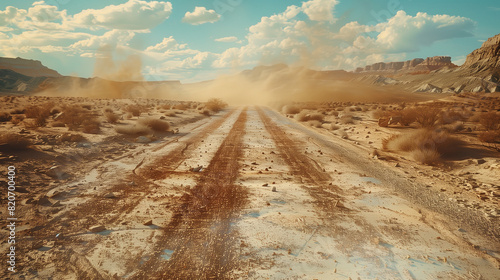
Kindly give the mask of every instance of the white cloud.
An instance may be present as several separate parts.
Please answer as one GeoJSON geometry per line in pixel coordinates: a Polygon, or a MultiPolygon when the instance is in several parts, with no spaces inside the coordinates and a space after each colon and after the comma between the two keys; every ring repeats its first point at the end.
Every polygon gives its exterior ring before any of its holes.
{"type": "Polygon", "coordinates": [[[174,51],[182,49],[185,49],[187,46],[187,44],[180,44],[172,37],[174,36],[171,36],[167,38],[164,38],[162,42],[154,46],[151,46],[146,49],[146,52],[161,52],[174,51]]]}
{"type": "Polygon", "coordinates": [[[225,37],[216,39],[213,41],[220,42],[225,42],[229,43],[230,42],[234,42],[238,41],[238,38],[234,36],[229,36],[231,37],[225,37]]]}
{"type": "Polygon", "coordinates": [[[110,47],[115,48],[118,46],[123,46],[127,45],[130,40],[134,37],[135,33],[131,31],[119,30],[115,29],[107,32],[101,36],[97,35],[91,35],[90,37],[72,44],[70,47],[74,49],[79,51],[84,50],[97,50],[103,47],[110,47]]]}
{"type": "Polygon", "coordinates": [[[63,20],[61,19],[66,18],[66,10],[61,11],[60,12],[56,6],[46,5],[44,1],[38,1],[40,2],[35,2],[32,7],[28,9],[28,17],[30,17],[33,21],[42,22],[49,22],[59,20],[63,20]]]}
{"type": "Polygon", "coordinates": [[[339,2],[336,0],[311,0],[303,3],[302,8],[303,12],[308,16],[310,20],[317,21],[326,21],[333,22],[334,20],[333,11],[335,6],[339,2]]]}
{"type": "Polygon", "coordinates": [[[150,2],[138,0],[130,0],[126,3],[118,5],[110,5],[98,10],[94,9],[88,9],[74,15],[73,23],[79,26],[94,27],[98,26],[109,29],[141,30],[153,28],[165,20],[168,19],[172,11],[172,4],[168,2],[150,1],[150,2]]]}
{"type": "Polygon", "coordinates": [[[194,25],[198,25],[206,23],[212,23],[216,22],[220,20],[221,16],[218,14],[213,10],[208,10],[204,7],[195,7],[194,11],[192,12],[187,12],[182,20],[184,22],[194,25]]]}
{"type": "Polygon", "coordinates": [[[7,6],[5,11],[0,11],[0,26],[5,26],[13,23],[23,21],[27,14],[26,10],[16,8],[11,6],[7,6]]]}

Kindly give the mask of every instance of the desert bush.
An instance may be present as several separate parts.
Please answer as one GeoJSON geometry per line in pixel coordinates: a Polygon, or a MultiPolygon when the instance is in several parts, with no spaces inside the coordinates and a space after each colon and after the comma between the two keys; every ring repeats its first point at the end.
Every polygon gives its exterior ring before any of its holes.
{"type": "Polygon", "coordinates": [[[461,113],[454,111],[446,111],[441,114],[441,117],[439,121],[440,124],[451,124],[458,121],[464,121],[465,119],[465,117],[461,113]]]}
{"type": "Polygon", "coordinates": [[[8,151],[15,151],[26,150],[31,145],[31,141],[27,138],[23,136],[18,134],[9,133],[7,134],[0,135],[0,148],[4,149],[8,151]]]}
{"type": "Polygon", "coordinates": [[[181,110],[183,111],[189,109],[189,105],[182,103],[178,103],[180,104],[177,104],[171,107],[173,109],[177,110],[181,110]]]}
{"type": "Polygon", "coordinates": [[[137,117],[141,115],[141,113],[145,112],[146,110],[147,109],[143,106],[137,105],[129,105],[124,108],[124,111],[129,113],[133,116],[135,116],[137,117]]]}
{"type": "Polygon", "coordinates": [[[401,116],[400,123],[405,126],[408,126],[417,120],[419,114],[417,109],[415,108],[406,108],[399,111],[399,115],[401,116]]]}
{"type": "Polygon", "coordinates": [[[479,117],[479,123],[488,131],[493,131],[500,130],[500,114],[499,114],[495,112],[490,112],[486,113],[482,113],[479,117]]]}
{"type": "Polygon", "coordinates": [[[11,120],[12,118],[12,116],[7,112],[0,112],[0,122],[6,122],[11,120]]]}
{"type": "Polygon", "coordinates": [[[46,126],[47,122],[47,118],[50,116],[50,112],[53,106],[54,106],[53,103],[47,103],[40,105],[36,105],[30,106],[25,109],[25,114],[26,118],[30,118],[34,119],[34,121],[33,125],[36,127],[41,127],[46,126]]]}
{"type": "Polygon", "coordinates": [[[228,104],[220,99],[216,98],[210,98],[205,105],[207,109],[213,112],[218,112],[224,109],[228,106],[228,104]]]}
{"type": "Polygon", "coordinates": [[[317,113],[309,113],[306,111],[301,111],[301,112],[295,115],[295,119],[301,122],[305,122],[314,120],[316,121],[323,122],[324,116],[323,114],[317,113]]]}
{"type": "Polygon", "coordinates": [[[441,109],[428,106],[423,106],[416,109],[417,110],[416,117],[415,121],[422,127],[426,128],[435,126],[440,117],[441,109]]]}
{"type": "Polygon", "coordinates": [[[142,124],[138,124],[134,125],[130,125],[116,126],[115,129],[116,132],[121,134],[139,136],[152,134],[152,129],[142,124]]]}
{"type": "Polygon", "coordinates": [[[61,116],[58,120],[64,123],[70,130],[75,131],[80,129],[86,133],[99,133],[100,129],[100,121],[90,112],[77,105],[71,105],[63,108],[61,116]]]}
{"type": "Polygon", "coordinates": [[[106,111],[105,110],[104,115],[105,117],[108,122],[112,124],[116,124],[118,121],[120,117],[120,116],[111,111],[112,112],[106,111]]]}
{"type": "Polygon", "coordinates": [[[354,122],[353,116],[349,114],[346,114],[342,116],[339,121],[341,122],[339,123],[346,124],[353,124],[354,122]]]}
{"type": "Polygon", "coordinates": [[[374,119],[378,119],[382,117],[388,116],[390,114],[387,111],[379,109],[376,110],[371,113],[371,114],[374,119]]]}
{"type": "Polygon", "coordinates": [[[83,136],[79,134],[65,133],[60,136],[59,141],[64,142],[80,142],[87,141],[87,139],[83,136]]]}
{"type": "Polygon", "coordinates": [[[301,110],[298,106],[294,105],[286,105],[282,107],[282,112],[285,114],[298,114],[301,110]]]}
{"type": "Polygon", "coordinates": [[[171,125],[167,122],[159,119],[147,118],[148,119],[143,119],[139,120],[139,123],[151,129],[156,132],[165,132],[169,130],[170,126],[171,125]]]}
{"type": "Polygon", "coordinates": [[[425,128],[427,129],[420,129],[409,133],[397,135],[393,135],[389,138],[383,140],[383,146],[384,150],[410,152],[417,157],[425,158],[424,156],[431,158],[432,153],[428,151],[433,151],[443,157],[449,157],[459,153],[463,148],[465,144],[463,141],[451,135],[447,132],[443,130],[433,129],[425,128]],[[414,152],[416,151],[422,151],[420,152],[414,152]]]}
{"type": "Polygon", "coordinates": [[[465,128],[463,122],[458,121],[453,123],[452,123],[442,127],[447,130],[449,132],[453,133],[462,131],[465,128]]]}

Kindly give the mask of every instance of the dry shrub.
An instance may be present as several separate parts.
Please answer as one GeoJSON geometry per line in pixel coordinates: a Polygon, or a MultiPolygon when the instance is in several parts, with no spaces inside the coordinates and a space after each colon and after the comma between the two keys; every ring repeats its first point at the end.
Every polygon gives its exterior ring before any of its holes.
{"type": "Polygon", "coordinates": [[[87,139],[83,136],[79,134],[78,134],[65,133],[61,135],[59,139],[62,142],[80,142],[87,141],[87,139]]]}
{"type": "Polygon", "coordinates": [[[148,119],[143,119],[139,120],[139,123],[151,129],[156,132],[165,132],[169,130],[170,126],[171,125],[167,122],[159,119],[146,118],[148,119]]]}
{"type": "Polygon", "coordinates": [[[124,111],[129,113],[133,116],[135,116],[137,117],[141,115],[141,113],[145,112],[146,110],[147,109],[143,106],[137,105],[129,105],[124,108],[124,111]]]}
{"type": "Polygon", "coordinates": [[[482,113],[479,117],[479,123],[488,131],[493,131],[500,130],[500,114],[499,114],[495,112],[490,112],[486,113],[482,113]]]}
{"type": "Polygon", "coordinates": [[[0,112],[0,122],[6,122],[11,120],[12,118],[12,116],[7,112],[0,112]]]}
{"type": "Polygon", "coordinates": [[[80,106],[74,105],[70,105],[72,106],[67,106],[63,108],[62,114],[58,120],[64,123],[70,130],[75,131],[80,129],[86,133],[100,133],[100,123],[96,116],[87,110],[84,109],[80,106]]]}
{"type": "Polygon", "coordinates": [[[451,124],[460,121],[464,121],[465,119],[465,117],[461,113],[454,111],[446,111],[441,114],[441,117],[439,123],[442,124],[451,124]]]}
{"type": "Polygon", "coordinates": [[[33,122],[34,127],[42,127],[46,126],[47,122],[47,119],[50,115],[51,110],[54,105],[52,104],[54,103],[47,103],[40,105],[36,105],[30,106],[25,109],[25,114],[26,118],[30,118],[34,119],[34,124],[33,122]]]}
{"type": "Polygon", "coordinates": [[[405,126],[408,126],[417,120],[419,113],[418,114],[418,109],[414,108],[406,108],[399,111],[399,115],[401,116],[400,123],[405,126]]]}
{"type": "Polygon", "coordinates": [[[114,110],[111,108],[108,107],[104,109],[104,112],[107,113],[114,113],[114,110]]]}
{"type": "Polygon", "coordinates": [[[305,111],[301,111],[301,112],[295,115],[295,119],[301,122],[305,122],[309,121],[314,120],[321,122],[323,122],[324,116],[323,114],[317,113],[309,113],[305,111]]]}
{"type": "Polygon", "coordinates": [[[300,113],[301,109],[298,106],[294,105],[286,105],[282,107],[282,112],[285,114],[296,114],[300,113]]]}
{"type": "Polygon", "coordinates": [[[115,131],[118,133],[128,135],[132,135],[136,136],[147,135],[152,134],[153,131],[148,127],[142,124],[138,124],[134,125],[127,125],[119,126],[115,127],[115,131]]]}
{"type": "Polygon", "coordinates": [[[15,151],[26,150],[31,145],[31,141],[25,137],[21,135],[17,134],[9,133],[8,134],[0,135],[0,148],[4,149],[8,151],[15,151]]]}
{"type": "Polygon", "coordinates": [[[218,112],[224,109],[228,106],[228,104],[220,99],[216,98],[210,98],[205,105],[206,109],[207,109],[213,112],[218,112]]]}
{"type": "Polygon", "coordinates": [[[378,109],[374,111],[371,114],[374,119],[378,119],[382,117],[384,117],[389,115],[389,112],[388,112],[384,110],[378,109]]]}
{"type": "Polygon", "coordinates": [[[178,110],[182,110],[182,111],[186,110],[190,108],[189,105],[182,103],[178,103],[180,104],[177,104],[171,107],[173,109],[178,110]]]}
{"type": "Polygon", "coordinates": [[[441,109],[428,106],[423,106],[418,108],[417,109],[417,113],[415,121],[420,124],[420,126],[425,128],[434,127],[440,118],[441,109]]]}
{"type": "Polygon", "coordinates": [[[105,110],[104,115],[109,123],[116,124],[120,118],[120,116],[111,111],[112,112],[106,111],[105,110]]]}
{"type": "MultiPolygon", "coordinates": [[[[443,130],[424,129],[420,129],[409,133],[398,135],[393,135],[388,139],[383,139],[383,146],[384,150],[410,152],[420,159],[427,157],[432,158],[433,153],[429,151],[433,151],[437,154],[443,157],[448,157],[458,154],[464,147],[465,143],[461,140],[452,136],[447,132],[443,130]]],[[[417,161],[424,163],[430,162],[427,160],[423,161],[419,160],[417,161]]]]}
{"type": "Polygon", "coordinates": [[[348,114],[344,115],[340,118],[340,123],[345,124],[354,124],[354,119],[352,115],[348,114]]]}

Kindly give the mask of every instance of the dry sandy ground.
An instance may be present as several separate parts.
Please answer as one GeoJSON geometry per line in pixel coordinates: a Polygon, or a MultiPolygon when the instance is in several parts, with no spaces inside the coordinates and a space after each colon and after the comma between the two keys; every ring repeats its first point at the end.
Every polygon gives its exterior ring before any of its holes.
{"type": "MultiPolygon", "coordinates": [[[[229,109],[209,118],[189,110],[176,119],[168,119],[179,132],[164,135],[156,141],[145,144],[113,136],[112,128],[96,136],[86,135],[88,142],[63,145],[42,143],[27,151],[4,155],[0,161],[3,171],[11,164],[17,167],[17,214],[20,220],[16,229],[17,245],[17,273],[12,274],[3,268],[0,277],[16,279],[498,279],[500,271],[500,227],[496,212],[500,207],[497,196],[482,200],[473,189],[464,189],[463,181],[498,188],[499,162],[497,153],[486,154],[485,163],[478,165],[465,159],[455,161],[453,170],[415,164],[399,154],[374,159],[370,154],[390,132],[390,128],[379,128],[373,120],[362,118],[347,127],[350,139],[342,139],[338,132],[304,125],[269,108],[249,106],[229,109]],[[55,164],[65,176],[48,177],[48,169],[55,164]]],[[[7,251],[7,230],[2,229],[2,253],[7,251]]],[[[54,128],[42,128],[30,133],[41,135],[54,128]]],[[[5,123],[2,131],[17,129],[5,123]]],[[[2,205],[1,217],[6,221],[7,213],[2,205]]],[[[159,109],[149,113],[158,118],[159,109]]]]}

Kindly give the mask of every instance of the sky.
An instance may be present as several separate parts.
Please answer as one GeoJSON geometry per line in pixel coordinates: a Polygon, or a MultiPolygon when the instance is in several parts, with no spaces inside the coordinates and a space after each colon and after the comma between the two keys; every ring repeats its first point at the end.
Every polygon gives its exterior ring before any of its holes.
{"type": "Polygon", "coordinates": [[[380,0],[376,1],[362,0],[184,0],[159,1],[77,0],[14,1],[0,0],[0,56],[35,59],[64,75],[74,75],[82,77],[104,76],[123,67],[136,67],[141,75],[127,78],[156,81],[165,80],[178,80],[187,83],[213,79],[220,75],[234,73],[260,65],[283,63],[320,70],[353,69],[378,62],[403,61],[419,57],[423,58],[439,55],[451,56],[453,62],[459,65],[463,63],[467,54],[479,47],[488,38],[500,33],[500,2],[496,0],[457,1],[453,0],[380,0]],[[100,65],[101,70],[97,71],[95,65],[100,65]]]}

